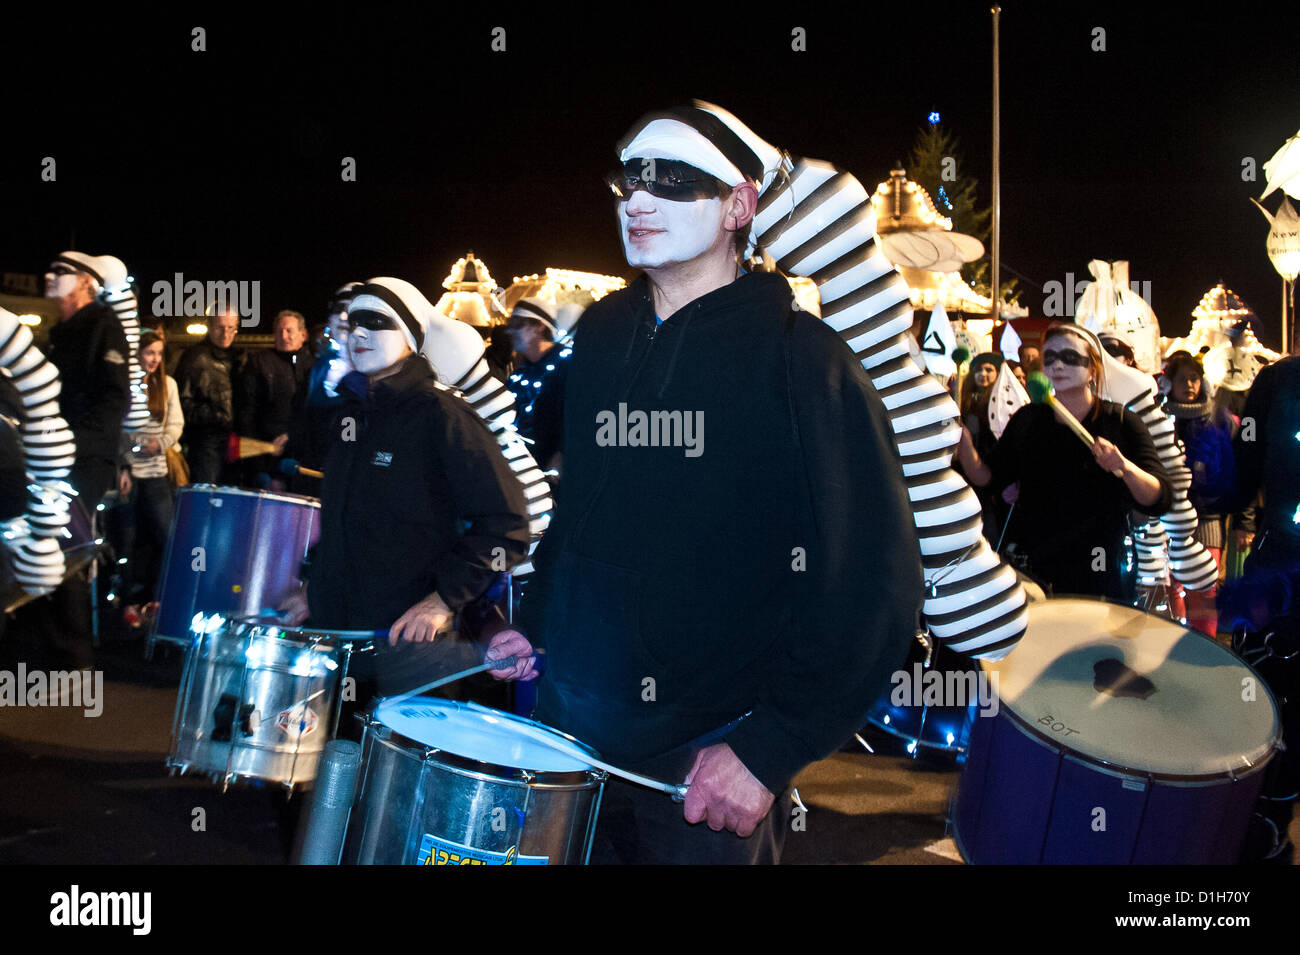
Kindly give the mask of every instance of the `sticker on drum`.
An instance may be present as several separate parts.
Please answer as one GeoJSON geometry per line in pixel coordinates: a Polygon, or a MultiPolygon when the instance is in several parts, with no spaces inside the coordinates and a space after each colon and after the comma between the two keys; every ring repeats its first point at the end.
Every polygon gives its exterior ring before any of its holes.
{"type": "Polygon", "coordinates": [[[418,702],[397,700],[381,703],[376,707],[375,718],[396,733],[435,749],[465,758],[501,766],[517,767],[535,772],[583,772],[591,770],[591,766],[566,753],[559,752],[514,730],[510,725],[517,721],[537,728],[540,724],[507,713],[453,701],[422,699],[418,702]]]}
{"type": "Polygon", "coordinates": [[[426,833],[422,840],[416,865],[549,865],[549,857],[520,855],[517,846],[512,846],[504,852],[495,852],[462,845],[441,839],[426,833]]]}
{"type": "Polygon", "coordinates": [[[468,703],[429,698],[397,699],[380,702],[365,729],[360,779],[343,857],[354,864],[447,865],[585,864],[589,855],[604,784],[604,773],[595,770],[580,757],[590,750],[568,737],[525,718],[468,703]],[[553,736],[570,750],[561,753],[535,738],[538,733],[553,736]]]}

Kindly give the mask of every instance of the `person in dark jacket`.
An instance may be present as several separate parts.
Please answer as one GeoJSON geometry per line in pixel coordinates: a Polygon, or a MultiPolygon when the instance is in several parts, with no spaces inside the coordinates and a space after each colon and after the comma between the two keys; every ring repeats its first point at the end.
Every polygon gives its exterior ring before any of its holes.
{"type": "MultiPolygon", "coordinates": [[[[313,470],[321,470],[334,433],[334,420],[340,400],[337,388],[347,367],[346,346],[348,331],[348,311],[352,298],[363,283],[350,282],[336,290],[331,302],[323,336],[325,341],[310,370],[303,405],[296,417],[285,454],[300,465],[313,470]]],[[[300,493],[318,496],[320,492],[319,479],[299,475],[290,482],[291,488],[300,493]]]]}
{"type": "MultiPolygon", "coordinates": [[[[1245,509],[1262,498],[1262,504],[1254,510],[1257,530],[1242,578],[1223,587],[1217,604],[1222,628],[1234,630],[1234,649],[1248,658],[1272,688],[1280,709],[1283,737],[1290,742],[1300,737],[1300,672],[1293,655],[1300,642],[1300,358],[1293,355],[1260,369],[1245,400],[1240,427],[1233,442],[1237,484],[1234,495],[1225,502],[1229,508],[1245,509]]],[[[1291,863],[1295,851],[1288,834],[1300,781],[1300,747],[1291,742],[1271,761],[1242,860],[1291,863]]]]}
{"type": "Polygon", "coordinates": [[[527,508],[523,493],[491,431],[462,397],[439,384],[421,348],[432,307],[413,285],[393,278],[376,278],[359,288],[349,313],[349,360],[354,370],[343,379],[335,439],[324,467],[321,539],[311,557],[305,591],[287,603],[288,619],[330,629],[391,630],[388,642],[379,642],[374,659],[359,658],[360,665],[373,667],[378,692],[388,696],[424,682],[432,658],[422,646],[450,628],[453,615],[483,593],[501,570],[517,565],[528,552],[527,508]]]}
{"type": "Polygon", "coordinates": [[[972,447],[970,433],[964,429],[958,451],[962,467],[972,483],[999,491],[1014,483],[1019,487],[1006,534],[1028,560],[1028,574],[1055,593],[1103,596],[1126,605],[1136,600],[1135,576],[1125,573],[1129,510],[1134,509],[1154,517],[1167,511],[1172,501],[1172,486],[1143,421],[1119,405],[1100,398],[1103,369],[1099,344],[1069,324],[1049,328],[1044,341],[1043,368],[1052,382],[1056,400],[1066,407],[1096,440],[1090,450],[1047,403],[1026,405],[1011,419],[987,461],[972,447]]]}
{"type": "MultiPolygon", "coordinates": [[[[304,316],[293,310],[281,310],[273,321],[275,344],[273,349],[258,349],[248,355],[235,379],[235,418],[237,435],[274,443],[283,449],[304,406],[314,358],[307,346],[308,335],[304,316]]],[[[283,490],[287,482],[280,474],[277,455],[267,454],[243,461],[244,483],[250,486],[283,490]]]]}
{"type": "Polygon", "coordinates": [[[527,655],[543,645],[548,655],[535,718],[575,735],[618,766],[689,785],[684,805],[610,777],[603,797],[592,862],[776,862],[791,818],[787,792],[796,773],[851,739],[913,641],[922,597],[919,546],[885,409],[862,367],[836,331],[797,307],[787,280],[776,274],[741,274],[738,264],[765,170],[755,149],[704,108],[689,107],[639,122],[621,145],[622,168],[611,178],[626,261],[646,274],[591,306],[577,327],[565,397],[564,495],[534,558],[538,570],[525,593],[517,628],[494,636],[489,653],[526,658],[503,676],[527,680],[537,671],[527,655]]]}
{"type": "Polygon", "coordinates": [[[507,382],[516,399],[516,427],[523,438],[531,443],[533,458],[544,468],[556,467],[562,447],[563,401],[566,375],[572,352],[571,348],[556,344],[559,333],[553,308],[539,299],[523,299],[512,310],[507,326],[518,361],[507,382]]]}
{"type": "Polygon", "coordinates": [[[238,312],[231,308],[208,317],[209,328],[206,338],[185,351],[179,360],[174,377],[178,387],[185,426],[183,441],[192,484],[229,483],[230,469],[227,464],[227,447],[235,425],[233,382],[240,366],[233,343],[241,323],[238,312]]]}
{"type": "MultiPolygon", "coordinates": [[[[128,344],[117,314],[99,300],[104,278],[96,273],[94,258],[78,252],[66,252],[56,256],[45,276],[47,298],[58,301],[61,322],[50,330],[48,357],[60,372],[60,408],[75,437],[76,457],[68,478],[89,513],[94,513],[102,498],[117,482],[117,459],[123,421],[129,405],[128,344]]],[[[94,659],[88,570],[73,574],[46,600],[33,601],[26,609],[33,629],[42,636],[60,665],[88,670],[94,659]]]]}

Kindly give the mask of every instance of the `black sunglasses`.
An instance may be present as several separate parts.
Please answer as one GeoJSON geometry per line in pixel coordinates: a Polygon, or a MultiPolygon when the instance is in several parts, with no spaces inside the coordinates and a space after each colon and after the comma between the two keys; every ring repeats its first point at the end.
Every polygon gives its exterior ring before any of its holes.
{"type": "Polygon", "coordinates": [[[672,201],[693,201],[719,196],[723,185],[718,179],[694,166],[678,160],[649,158],[629,160],[622,168],[606,176],[605,182],[620,201],[629,199],[636,190],[645,188],[652,196],[672,201]]]}
{"type": "Polygon", "coordinates": [[[387,330],[399,330],[396,321],[389,316],[374,310],[362,309],[349,312],[347,317],[349,329],[364,328],[372,331],[387,330]]]}
{"type": "Polygon", "coordinates": [[[1048,349],[1042,353],[1043,367],[1047,367],[1059,360],[1069,367],[1083,367],[1090,363],[1090,357],[1076,351],[1067,349],[1058,351],[1048,349]]]}

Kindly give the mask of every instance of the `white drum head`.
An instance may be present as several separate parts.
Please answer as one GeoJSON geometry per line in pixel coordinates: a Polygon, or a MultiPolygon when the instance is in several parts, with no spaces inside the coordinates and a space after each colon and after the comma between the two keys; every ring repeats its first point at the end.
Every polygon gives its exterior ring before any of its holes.
{"type": "Polygon", "coordinates": [[[1229,651],[1209,639],[1165,619],[1131,608],[1098,601],[1066,598],[1029,603],[1029,632],[1004,660],[984,664],[985,671],[994,679],[1000,703],[1039,735],[1064,748],[1115,767],[1170,777],[1211,777],[1244,770],[1267,759],[1279,737],[1278,710],[1264,682],[1229,651]]]}
{"type": "Polygon", "coordinates": [[[532,721],[503,712],[454,701],[422,698],[416,700],[397,700],[379,703],[374,716],[383,724],[399,734],[430,747],[472,760],[536,772],[587,772],[593,768],[574,755],[554,749],[520,732],[519,726],[527,726],[553,735],[559,744],[580,752],[581,746],[532,721]]]}

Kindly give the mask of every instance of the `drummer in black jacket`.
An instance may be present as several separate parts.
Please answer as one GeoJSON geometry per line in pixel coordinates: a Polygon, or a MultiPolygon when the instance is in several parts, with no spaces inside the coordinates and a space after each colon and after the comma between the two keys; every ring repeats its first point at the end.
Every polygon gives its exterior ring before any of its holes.
{"type": "Polygon", "coordinates": [[[526,501],[492,432],[462,397],[441,385],[420,349],[432,307],[413,285],[397,279],[377,277],[358,289],[349,312],[348,356],[354,370],[342,379],[336,436],[324,466],[321,539],[311,558],[306,588],[286,605],[291,623],[301,622],[309,610],[311,625],[334,630],[390,630],[388,641],[377,641],[375,667],[379,693],[386,696],[425,682],[431,657],[422,646],[450,628],[453,615],[481,594],[500,572],[514,566],[526,556],[529,539],[526,501]]]}
{"type": "MultiPolygon", "coordinates": [[[[739,274],[737,260],[758,202],[758,187],[777,167],[707,109],[692,107],[644,119],[621,144],[621,167],[611,180],[627,261],[647,275],[590,307],[578,326],[565,392],[563,494],[540,547],[517,624],[492,639],[491,656],[528,656],[539,645],[548,651],[536,718],[572,734],[620,767],[690,787],[682,807],[661,793],[610,780],[603,795],[592,862],[777,862],[791,816],[786,794],[795,774],[852,738],[913,641],[922,594],[919,546],[886,411],[862,367],[837,332],[796,306],[786,279],[775,274],[739,274]]],[[[535,665],[515,665],[506,678],[528,679],[535,665]]]]}

